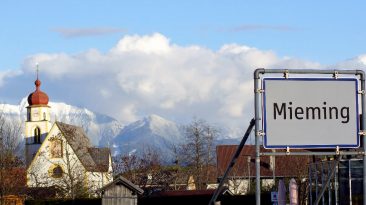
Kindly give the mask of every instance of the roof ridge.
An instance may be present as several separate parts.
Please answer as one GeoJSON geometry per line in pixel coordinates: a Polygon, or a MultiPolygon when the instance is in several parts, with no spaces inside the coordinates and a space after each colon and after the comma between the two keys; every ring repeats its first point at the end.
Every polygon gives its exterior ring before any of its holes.
{"type": "MultiPolygon", "coordinates": [[[[66,139],[68,143],[76,155],[87,171],[102,171],[106,172],[109,168],[109,159],[104,155],[107,155],[106,150],[97,148],[97,149],[101,151],[97,151],[100,158],[99,160],[96,155],[90,150],[95,148],[93,148],[89,138],[82,127],[77,126],[68,124],[63,122],[55,121],[56,124],[66,139]]],[[[110,152],[108,150],[108,155],[110,152]]]]}

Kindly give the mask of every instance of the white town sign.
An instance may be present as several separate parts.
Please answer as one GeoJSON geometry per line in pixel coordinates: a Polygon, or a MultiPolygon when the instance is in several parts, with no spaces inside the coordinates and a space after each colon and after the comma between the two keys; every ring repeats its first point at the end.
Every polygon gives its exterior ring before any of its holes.
{"type": "Polygon", "coordinates": [[[338,147],[343,148],[359,147],[359,123],[358,100],[358,80],[354,78],[342,78],[338,79],[330,78],[264,78],[262,88],[264,90],[263,99],[263,117],[264,147],[269,148],[332,148],[338,147]]]}

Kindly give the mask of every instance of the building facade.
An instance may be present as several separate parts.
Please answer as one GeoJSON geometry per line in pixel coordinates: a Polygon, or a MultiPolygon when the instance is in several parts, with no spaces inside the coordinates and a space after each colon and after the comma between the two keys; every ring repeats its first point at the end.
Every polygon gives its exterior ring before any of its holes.
{"type": "Polygon", "coordinates": [[[28,96],[27,118],[25,124],[25,157],[27,168],[27,187],[54,187],[67,197],[89,196],[94,195],[96,190],[111,182],[112,180],[112,163],[110,150],[107,148],[100,148],[92,147],[90,140],[81,127],[59,122],[52,123],[50,119],[50,106],[48,106],[49,99],[46,93],[40,90],[41,81],[37,78],[35,82],[36,90],[28,96]]]}
{"type": "MultiPolygon", "coordinates": [[[[261,188],[264,190],[272,190],[279,178],[280,179],[289,179],[294,178],[298,180],[302,180],[308,176],[308,165],[312,158],[308,156],[296,156],[290,155],[288,156],[262,156],[260,163],[260,170],[261,188]]],[[[247,194],[255,191],[256,168],[255,161],[256,149],[255,145],[245,145],[242,150],[227,178],[227,186],[232,193],[237,194],[247,194]]],[[[218,145],[216,148],[218,180],[221,180],[239,145],[218,145]]],[[[265,151],[270,152],[270,150],[266,150],[262,147],[260,147],[261,152],[265,151]]],[[[296,153],[300,151],[304,152],[307,150],[291,150],[296,153]]],[[[285,152],[285,150],[277,150],[277,152],[285,152]]]]}

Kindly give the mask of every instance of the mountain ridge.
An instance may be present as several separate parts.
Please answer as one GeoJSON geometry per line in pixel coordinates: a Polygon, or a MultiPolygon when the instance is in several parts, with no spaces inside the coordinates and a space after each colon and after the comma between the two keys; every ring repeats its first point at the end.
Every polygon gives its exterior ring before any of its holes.
{"type": "MultiPolygon", "coordinates": [[[[119,154],[132,153],[138,151],[142,151],[147,148],[153,148],[165,153],[170,153],[172,145],[178,145],[184,142],[184,136],[181,125],[155,114],[149,115],[129,124],[123,125],[117,120],[112,117],[92,111],[86,108],[82,108],[61,102],[49,102],[51,114],[51,122],[59,121],[70,124],[82,127],[90,139],[94,146],[110,147],[114,155],[119,154]]],[[[27,98],[23,98],[18,105],[0,104],[0,108],[3,112],[10,120],[14,120],[20,123],[24,128],[24,122],[26,118],[26,108],[28,105],[27,98]]],[[[235,144],[240,141],[236,138],[221,138],[216,141],[216,144],[235,144]]],[[[23,143],[24,133],[19,138],[20,143],[23,143]]]]}
{"type": "Polygon", "coordinates": [[[182,141],[182,136],[178,125],[174,122],[165,119],[157,115],[153,114],[146,117],[142,119],[125,126],[118,135],[114,138],[113,143],[113,153],[118,154],[122,154],[129,153],[135,149],[142,150],[148,147],[151,148],[158,149],[162,152],[169,152],[169,145],[174,142],[178,142],[182,141]]]}

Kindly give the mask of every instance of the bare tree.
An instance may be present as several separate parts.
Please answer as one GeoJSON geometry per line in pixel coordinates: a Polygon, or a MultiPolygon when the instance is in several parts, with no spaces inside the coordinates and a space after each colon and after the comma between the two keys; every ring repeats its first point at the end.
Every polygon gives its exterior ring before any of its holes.
{"type": "MultiPolygon", "coordinates": [[[[240,156],[242,157],[238,159],[236,164],[235,165],[231,170],[229,174],[230,178],[229,176],[226,180],[227,180],[228,187],[232,193],[237,195],[242,194],[248,194],[251,190],[251,178],[250,174],[251,170],[251,156],[240,156]]],[[[226,170],[220,170],[222,174],[226,170]]]]}
{"type": "Polygon", "coordinates": [[[164,164],[163,159],[163,155],[160,150],[152,146],[146,146],[138,153],[128,154],[124,154],[114,158],[114,169],[116,172],[116,174],[121,174],[132,182],[144,189],[147,190],[151,189],[168,190],[172,189],[171,186],[174,182],[176,175],[176,171],[175,167],[169,166],[164,164]]]}
{"type": "Polygon", "coordinates": [[[113,158],[114,164],[113,162],[113,167],[114,175],[121,174],[125,175],[123,176],[125,177],[134,183],[138,182],[137,177],[137,171],[139,168],[139,157],[135,154],[123,154],[113,158]]]}
{"type": "Polygon", "coordinates": [[[25,179],[24,172],[20,171],[21,169],[25,170],[22,166],[23,164],[20,158],[16,156],[16,150],[19,144],[20,128],[21,128],[20,123],[16,122],[17,121],[7,119],[3,111],[3,108],[1,108],[0,115],[0,204],[2,204],[2,200],[5,195],[10,194],[15,194],[25,185],[25,179]]]}
{"type": "Polygon", "coordinates": [[[211,167],[215,164],[215,150],[214,141],[219,133],[217,129],[209,124],[203,120],[194,119],[189,125],[183,127],[185,138],[185,142],[182,146],[181,152],[183,157],[183,162],[189,167],[190,173],[194,178],[196,187],[198,189],[205,189],[207,184],[209,181],[209,177],[212,171],[211,167]]]}
{"type": "Polygon", "coordinates": [[[151,146],[146,146],[140,153],[124,154],[114,158],[114,166],[115,174],[121,174],[142,188],[147,188],[154,187],[163,190],[180,190],[183,184],[187,185],[189,177],[193,176],[195,182],[195,186],[199,189],[205,189],[211,178],[216,178],[215,155],[215,140],[219,132],[216,128],[201,120],[194,119],[192,123],[183,127],[185,138],[184,143],[178,144],[165,142],[170,149],[172,156],[167,159],[173,159],[173,163],[164,163],[163,157],[164,153],[151,146]]]}
{"type": "Polygon", "coordinates": [[[182,186],[186,186],[187,180],[188,182],[189,174],[188,169],[186,169],[182,166],[183,160],[182,149],[182,145],[175,142],[166,142],[167,145],[171,151],[173,155],[172,159],[173,159],[172,165],[168,168],[170,171],[171,176],[172,174],[172,183],[170,187],[168,187],[172,190],[178,190],[182,189],[182,186]]]}
{"type": "Polygon", "coordinates": [[[61,179],[61,183],[60,187],[67,198],[69,198],[73,199],[88,196],[90,192],[91,188],[92,187],[88,187],[85,183],[85,174],[84,169],[81,164],[78,158],[76,158],[72,152],[71,148],[69,146],[65,146],[65,155],[63,158],[63,163],[65,166],[61,179]]]}

